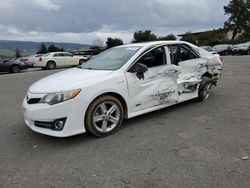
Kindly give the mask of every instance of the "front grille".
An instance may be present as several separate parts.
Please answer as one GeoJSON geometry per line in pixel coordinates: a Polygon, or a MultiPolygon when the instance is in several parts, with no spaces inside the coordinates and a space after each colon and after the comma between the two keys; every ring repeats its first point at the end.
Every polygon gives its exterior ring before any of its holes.
{"type": "Polygon", "coordinates": [[[42,99],[40,98],[32,98],[30,99],[29,99],[27,103],[30,104],[35,104],[40,103],[38,102],[42,99]]]}

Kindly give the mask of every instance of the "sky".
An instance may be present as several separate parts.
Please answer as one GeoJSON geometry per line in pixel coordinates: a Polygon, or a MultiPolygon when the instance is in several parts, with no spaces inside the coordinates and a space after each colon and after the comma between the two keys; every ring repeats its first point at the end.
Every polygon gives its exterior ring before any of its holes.
{"type": "Polygon", "coordinates": [[[120,38],[126,43],[128,43],[132,40],[134,31],[145,30],[150,30],[158,36],[165,36],[171,33],[178,35],[189,31],[196,32],[208,30],[223,27],[224,22],[227,18],[224,14],[223,6],[228,4],[230,0],[0,0],[0,40],[15,40],[44,42],[48,41],[57,42],[67,42],[87,44],[92,44],[95,40],[100,39],[105,42],[107,37],[120,38]]]}

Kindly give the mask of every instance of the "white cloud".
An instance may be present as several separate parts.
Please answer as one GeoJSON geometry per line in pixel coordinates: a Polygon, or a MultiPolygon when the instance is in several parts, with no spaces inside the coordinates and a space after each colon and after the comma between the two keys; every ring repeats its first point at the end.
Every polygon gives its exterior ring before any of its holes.
{"type": "Polygon", "coordinates": [[[54,3],[53,3],[49,0],[34,0],[34,4],[41,8],[43,10],[51,11],[55,10],[56,11],[60,9],[60,5],[58,5],[54,3]]]}
{"type": "Polygon", "coordinates": [[[13,26],[9,26],[11,27],[7,27],[7,32],[8,32],[14,35],[18,35],[22,32],[20,30],[13,26]]]}
{"type": "Polygon", "coordinates": [[[95,39],[99,38],[106,42],[106,37],[113,37],[120,38],[126,43],[131,42],[134,31],[143,30],[150,30],[156,34],[162,36],[172,33],[176,35],[189,31],[193,32],[222,27],[226,17],[223,13],[223,6],[227,4],[229,0],[160,0],[104,0],[21,0],[0,0],[0,39],[20,40],[74,42],[91,44],[95,39]]]}

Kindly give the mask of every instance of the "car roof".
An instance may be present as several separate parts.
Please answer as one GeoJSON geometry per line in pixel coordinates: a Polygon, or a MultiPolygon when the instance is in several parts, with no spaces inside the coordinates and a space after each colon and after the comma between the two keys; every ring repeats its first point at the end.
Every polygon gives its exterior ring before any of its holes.
{"type": "Polygon", "coordinates": [[[62,53],[70,53],[68,52],[63,51],[60,51],[56,52],[50,52],[47,54],[51,54],[62,53]]]}
{"type": "Polygon", "coordinates": [[[160,45],[164,44],[162,45],[166,44],[164,45],[173,44],[180,44],[184,43],[188,44],[187,42],[183,41],[155,41],[151,42],[146,42],[136,43],[128,44],[120,46],[121,47],[136,47],[134,46],[139,47],[147,47],[156,45],[160,45]]]}

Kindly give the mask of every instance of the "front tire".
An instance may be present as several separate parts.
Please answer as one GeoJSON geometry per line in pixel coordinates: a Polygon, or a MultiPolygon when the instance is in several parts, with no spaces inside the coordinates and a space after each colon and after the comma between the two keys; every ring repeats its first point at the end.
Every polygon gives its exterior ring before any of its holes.
{"type": "Polygon", "coordinates": [[[113,133],[118,130],[123,120],[124,114],[124,110],[122,105],[118,99],[112,96],[107,95],[96,98],[92,103],[91,103],[87,111],[85,121],[85,127],[87,132],[94,136],[99,137],[104,137],[109,135],[113,133]]]}
{"type": "Polygon", "coordinates": [[[85,60],[84,59],[80,59],[79,61],[79,65],[81,65],[85,63],[85,60]]]}
{"type": "Polygon", "coordinates": [[[17,65],[13,65],[11,68],[11,73],[20,73],[20,71],[21,71],[19,66],[17,65]]]}

